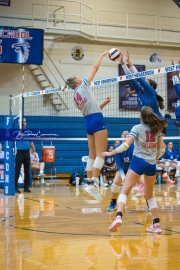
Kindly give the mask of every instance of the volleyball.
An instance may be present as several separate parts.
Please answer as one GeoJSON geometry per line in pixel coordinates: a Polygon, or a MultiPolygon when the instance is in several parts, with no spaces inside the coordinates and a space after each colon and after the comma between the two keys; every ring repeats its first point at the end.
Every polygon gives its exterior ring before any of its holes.
{"type": "Polygon", "coordinates": [[[119,58],[120,54],[120,50],[116,48],[113,48],[109,50],[109,59],[112,61],[117,61],[119,58]]]}

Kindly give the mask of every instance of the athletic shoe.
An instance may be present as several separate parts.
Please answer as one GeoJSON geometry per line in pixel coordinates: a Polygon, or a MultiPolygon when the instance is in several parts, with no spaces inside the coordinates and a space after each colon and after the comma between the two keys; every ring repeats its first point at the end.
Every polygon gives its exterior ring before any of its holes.
{"type": "Polygon", "coordinates": [[[38,176],[40,178],[44,178],[45,176],[45,174],[43,173],[39,173],[38,176]]]}
{"type": "Polygon", "coordinates": [[[146,231],[154,233],[158,233],[162,232],[162,229],[160,224],[158,223],[159,224],[154,224],[147,228],[146,231]]]}
{"type": "Polygon", "coordinates": [[[144,196],[146,194],[144,192],[140,192],[135,195],[136,198],[144,196]]]}
{"type": "Polygon", "coordinates": [[[95,198],[95,199],[100,201],[103,200],[103,199],[99,192],[99,188],[93,185],[88,185],[88,186],[84,188],[84,192],[85,191],[90,195],[95,198]]]}
{"type": "Polygon", "coordinates": [[[142,183],[140,184],[136,187],[133,188],[134,191],[143,191],[144,189],[144,184],[142,183]]]}
{"type": "Polygon", "coordinates": [[[111,200],[110,204],[106,209],[106,211],[114,211],[115,210],[117,206],[115,202],[114,204],[111,200]]]}
{"type": "Polygon", "coordinates": [[[31,193],[31,190],[29,189],[24,189],[24,192],[31,193]]]}
{"type": "Polygon", "coordinates": [[[175,177],[180,177],[180,173],[177,173],[176,171],[175,177]]]}
{"type": "Polygon", "coordinates": [[[106,181],[103,185],[104,187],[108,187],[108,183],[106,181]]]}
{"type": "Polygon", "coordinates": [[[166,171],[164,174],[163,172],[162,178],[168,178],[169,177],[166,171]]]}
{"type": "Polygon", "coordinates": [[[172,179],[167,179],[166,182],[166,184],[175,184],[175,181],[170,180],[172,179]]]}
{"type": "Polygon", "coordinates": [[[109,229],[109,231],[114,232],[116,232],[118,227],[120,227],[122,222],[122,220],[121,216],[117,216],[113,222],[110,226],[109,229]]]}
{"type": "Polygon", "coordinates": [[[21,193],[21,191],[17,188],[15,188],[15,193],[21,193]]]}
{"type": "Polygon", "coordinates": [[[41,184],[40,185],[40,186],[47,187],[51,186],[50,185],[50,183],[45,182],[41,184]]]}

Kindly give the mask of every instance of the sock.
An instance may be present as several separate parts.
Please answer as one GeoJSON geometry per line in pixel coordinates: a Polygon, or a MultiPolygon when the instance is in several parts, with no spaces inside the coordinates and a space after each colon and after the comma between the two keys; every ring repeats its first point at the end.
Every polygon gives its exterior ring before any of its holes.
{"type": "Polygon", "coordinates": [[[44,171],[40,170],[40,174],[43,174],[43,172],[44,171]]]}
{"type": "Polygon", "coordinates": [[[119,216],[121,216],[121,219],[123,215],[122,212],[121,213],[120,211],[116,213],[116,217],[119,216]]]}
{"type": "Polygon", "coordinates": [[[44,182],[44,178],[41,179],[41,184],[45,183],[44,182]]]}
{"type": "Polygon", "coordinates": [[[115,204],[116,204],[117,199],[112,199],[111,202],[115,204]]]}
{"type": "Polygon", "coordinates": [[[86,179],[89,184],[92,180],[92,178],[86,178],[86,179]]]}
{"type": "Polygon", "coordinates": [[[153,225],[157,223],[160,223],[160,219],[158,218],[154,218],[153,221],[153,225]]]}
{"type": "Polygon", "coordinates": [[[99,178],[93,177],[92,178],[92,179],[94,186],[99,188],[99,178]]]}

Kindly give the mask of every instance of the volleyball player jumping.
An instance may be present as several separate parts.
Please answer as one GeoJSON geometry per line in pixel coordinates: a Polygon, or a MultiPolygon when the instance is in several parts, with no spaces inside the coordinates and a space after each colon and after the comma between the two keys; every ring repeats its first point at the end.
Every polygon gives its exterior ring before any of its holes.
{"type": "Polygon", "coordinates": [[[142,107],[140,116],[142,123],[133,127],[131,131],[127,140],[113,151],[111,152],[103,152],[101,155],[102,157],[114,155],[117,153],[120,153],[128,149],[133,142],[135,146],[132,159],[130,165],[126,178],[123,185],[122,190],[117,202],[118,204],[116,217],[114,221],[110,226],[109,229],[111,232],[115,232],[122,222],[122,218],[124,209],[126,204],[127,198],[133,186],[139,181],[140,175],[144,175],[144,191],[147,202],[153,218],[153,224],[147,228],[147,231],[157,233],[162,231],[161,227],[160,222],[156,200],[153,196],[153,189],[156,176],[156,162],[165,152],[163,139],[162,136],[161,131],[166,125],[167,121],[158,118],[149,106],[142,107]]]}
{"type": "MultiPolygon", "coordinates": [[[[161,119],[163,119],[163,117],[159,110],[160,107],[160,109],[164,109],[163,98],[159,95],[156,93],[157,83],[154,81],[150,79],[145,80],[144,78],[138,78],[137,81],[134,79],[131,80],[131,83],[135,91],[137,92],[138,96],[138,106],[140,110],[143,106],[149,106],[157,116],[161,119]]],[[[121,64],[125,74],[129,74],[138,72],[137,70],[130,60],[128,51],[125,51],[125,53],[123,56],[122,51],[119,58],[120,65],[121,64]],[[124,62],[123,57],[128,64],[130,68],[128,68],[126,64],[124,62]]],[[[165,132],[166,131],[162,132],[165,133],[165,132]]]]}
{"type": "Polygon", "coordinates": [[[69,87],[74,90],[74,102],[77,108],[81,111],[84,118],[85,129],[87,134],[88,143],[89,151],[89,155],[87,163],[87,175],[88,179],[92,178],[91,185],[88,185],[84,190],[96,199],[98,200],[102,200],[102,197],[99,192],[99,179],[100,171],[103,166],[104,162],[104,158],[101,157],[101,153],[106,150],[107,144],[107,139],[108,137],[106,125],[104,121],[103,116],[101,109],[104,107],[98,105],[89,87],[90,84],[98,70],[102,60],[108,53],[108,51],[104,51],[106,52],[102,53],[94,64],[91,71],[87,77],[82,81],[79,77],[75,76],[69,77],[66,82],[69,87]]]}

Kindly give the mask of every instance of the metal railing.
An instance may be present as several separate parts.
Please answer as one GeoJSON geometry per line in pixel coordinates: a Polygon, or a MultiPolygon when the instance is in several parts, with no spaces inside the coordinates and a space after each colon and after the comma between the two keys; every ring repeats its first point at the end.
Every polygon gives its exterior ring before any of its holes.
{"type": "Polygon", "coordinates": [[[83,33],[87,34],[87,38],[104,40],[113,38],[115,40],[125,39],[129,40],[150,41],[169,43],[180,43],[180,31],[179,27],[180,23],[180,18],[176,17],[160,16],[148,14],[113,11],[99,9],[95,12],[90,6],[86,5],[79,1],[67,0],[62,0],[54,1],[52,6],[48,0],[46,4],[42,4],[32,3],[32,8],[28,14],[18,17],[13,13],[9,15],[9,13],[0,16],[0,24],[5,25],[3,24],[10,25],[17,26],[22,26],[22,22],[26,24],[29,27],[42,28],[49,33],[65,34],[69,31],[70,36],[73,31],[78,31],[77,35],[83,33]]]}

